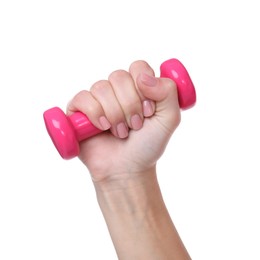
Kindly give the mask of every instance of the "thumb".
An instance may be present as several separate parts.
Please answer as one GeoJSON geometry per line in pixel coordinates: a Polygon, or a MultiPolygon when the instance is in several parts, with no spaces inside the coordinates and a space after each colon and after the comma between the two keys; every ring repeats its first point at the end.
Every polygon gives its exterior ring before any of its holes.
{"type": "Polygon", "coordinates": [[[149,75],[145,73],[138,74],[136,81],[137,87],[144,97],[151,100],[155,102],[155,112],[152,120],[157,120],[165,129],[169,134],[173,132],[176,129],[180,122],[181,116],[179,104],[178,99],[178,95],[176,83],[170,79],[166,78],[158,78],[149,75]]]}

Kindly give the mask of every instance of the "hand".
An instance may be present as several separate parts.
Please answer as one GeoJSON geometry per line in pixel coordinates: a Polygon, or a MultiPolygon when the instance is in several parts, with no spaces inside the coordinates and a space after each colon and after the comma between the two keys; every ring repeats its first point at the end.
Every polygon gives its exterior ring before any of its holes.
{"type": "Polygon", "coordinates": [[[163,152],[172,134],[180,122],[180,111],[178,101],[178,95],[175,83],[167,78],[156,78],[151,67],[145,61],[136,61],[129,67],[129,72],[121,70],[112,72],[107,80],[98,81],[91,87],[90,91],[82,91],[76,95],[68,105],[68,114],[78,111],[84,112],[95,126],[103,130],[109,130],[81,142],[80,153],[79,157],[88,168],[93,179],[98,201],[106,222],[119,259],[167,259],[190,260],[189,254],[181,240],[164,203],[156,175],[156,163],[163,152]]]}
{"type": "Polygon", "coordinates": [[[67,113],[70,114],[76,111],[80,111],[86,114],[92,123],[98,128],[104,130],[108,130],[96,136],[81,142],[80,153],[79,157],[88,168],[91,174],[93,181],[98,182],[107,181],[115,179],[122,179],[131,174],[139,175],[145,172],[150,172],[155,166],[157,161],[163,152],[172,134],[180,122],[180,112],[177,91],[175,83],[171,80],[167,78],[156,78],[152,68],[144,61],[136,61],[131,64],[129,72],[121,70],[115,71],[111,73],[107,80],[103,80],[96,82],[91,88],[89,92],[85,90],[80,92],[72,99],[67,108],[67,113]]]}

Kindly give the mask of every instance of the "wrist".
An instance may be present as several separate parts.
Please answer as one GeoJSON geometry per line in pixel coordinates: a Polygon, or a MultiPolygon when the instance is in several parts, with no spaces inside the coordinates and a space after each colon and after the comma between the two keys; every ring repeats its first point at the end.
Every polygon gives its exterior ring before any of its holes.
{"type": "Polygon", "coordinates": [[[129,212],[138,215],[142,216],[146,211],[148,207],[155,204],[162,205],[162,198],[158,182],[155,168],[145,172],[120,176],[116,176],[108,180],[104,180],[100,182],[94,182],[94,184],[96,191],[98,202],[103,213],[111,212],[114,216],[120,212],[121,218],[124,213],[129,216],[129,212]]]}
{"type": "MultiPolygon", "coordinates": [[[[102,193],[106,194],[113,193],[113,191],[119,192],[122,191],[131,193],[134,189],[144,188],[149,186],[157,182],[156,170],[156,166],[154,166],[149,169],[145,170],[141,172],[123,172],[111,174],[107,175],[107,177],[98,179],[92,177],[92,180],[97,193],[99,194],[102,193]]],[[[91,176],[96,176],[96,173],[91,176]]]]}

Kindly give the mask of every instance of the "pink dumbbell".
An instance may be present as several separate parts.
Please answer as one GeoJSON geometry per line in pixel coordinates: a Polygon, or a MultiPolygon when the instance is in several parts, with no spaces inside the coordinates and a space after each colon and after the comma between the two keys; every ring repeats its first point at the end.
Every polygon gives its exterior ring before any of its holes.
{"type": "MultiPolygon", "coordinates": [[[[103,132],[94,126],[89,120],[86,115],[80,112],[76,112],[70,116],[66,116],[64,112],[59,107],[54,107],[44,112],[44,119],[47,130],[56,148],[63,159],[70,159],[79,155],[80,150],[79,146],[79,142],[85,139],[103,132]]],[[[176,59],[171,59],[162,63],[160,67],[161,74],[160,76],[172,79],[176,83],[178,91],[178,96],[179,104],[181,109],[187,109],[194,105],[196,101],[196,94],[194,86],[190,77],[187,71],[180,61],[176,59]]]]}

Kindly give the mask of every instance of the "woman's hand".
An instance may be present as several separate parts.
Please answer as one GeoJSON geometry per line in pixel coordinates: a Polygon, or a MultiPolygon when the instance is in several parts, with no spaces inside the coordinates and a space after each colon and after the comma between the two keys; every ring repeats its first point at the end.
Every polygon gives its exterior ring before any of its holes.
{"type": "Polygon", "coordinates": [[[112,72],[107,80],[98,81],[91,87],[90,91],[83,91],[77,94],[68,105],[68,114],[79,111],[86,114],[90,120],[96,127],[107,131],[81,142],[80,153],[80,158],[90,171],[94,183],[99,204],[107,225],[119,259],[166,259],[187,260],[191,259],[177,232],[164,203],[156,175],[156,163],[163,152],[172,134],[180,122],[180,112],[176,85],[172,80],[164,78],[155,78],[152,68],[145,61],[137,61],[131,64],[129,72],[121,70],[112,72]]]}
{"type": "Polygon", "coordinates": [[[171,135],[174,131],[180,122],[180,112],[177,91],[175,83],[171,80],[166,78],[156,78],[152,68],[144,61],[136,61],[131,64],[129,71],[118,70],[111,73],[107,80],[103,80],[96,82],[91,88],[89,92],[85,90],[78,93],[68,105],[67,113],[70,114],[76,111],[80,111],[86,114],[90,120],[96,127],[106,131],[96,136],[81,142],[80,153],[80,158],[88,168],[92,176],[93,181],[98,182],[124,178],[130,174],[138,175],[149,171],[155,167],[157,161],[163,152],[171,135]]]}

